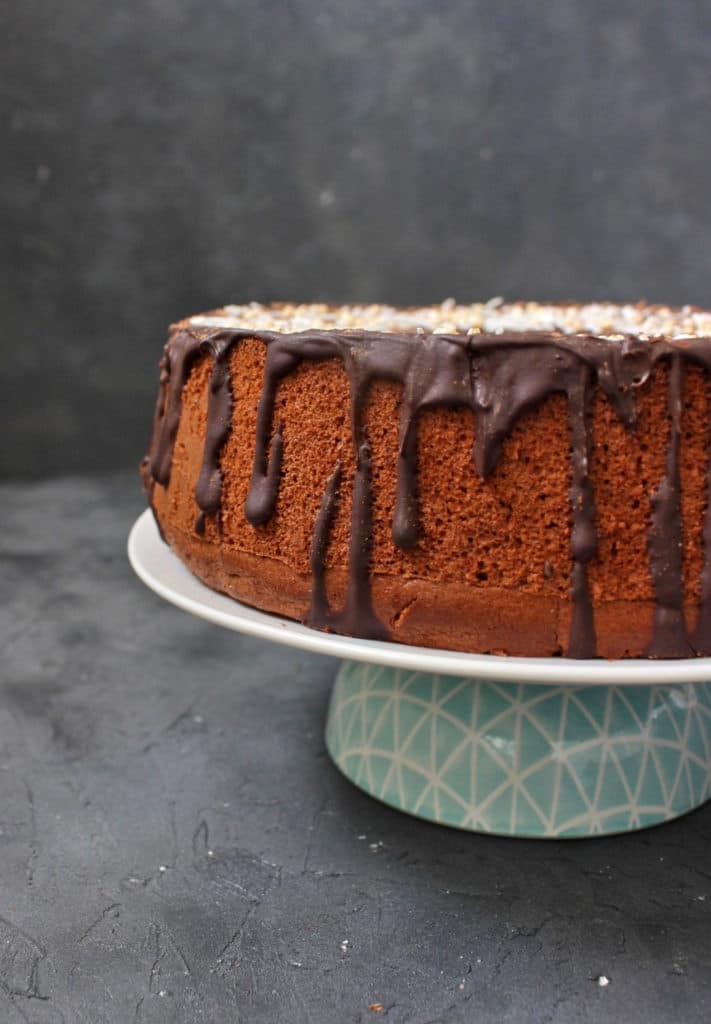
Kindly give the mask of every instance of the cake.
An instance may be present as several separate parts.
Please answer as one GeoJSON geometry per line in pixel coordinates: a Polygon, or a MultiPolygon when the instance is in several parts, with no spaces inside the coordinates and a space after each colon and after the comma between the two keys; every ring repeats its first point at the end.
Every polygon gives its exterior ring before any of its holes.
{"type": "Polygon", "coordinates": [[[710,425],[711,313],[692,308],[610,304],[456,303],[420,308],[281,304],[230,306],[176,323],[165,347],[152,438],[141,472],[162,537],[196,576],[210,587],[254,607],[336,633],[471,652],[526,656],[683,658],[711,654],[711,582],[710,425]]]}

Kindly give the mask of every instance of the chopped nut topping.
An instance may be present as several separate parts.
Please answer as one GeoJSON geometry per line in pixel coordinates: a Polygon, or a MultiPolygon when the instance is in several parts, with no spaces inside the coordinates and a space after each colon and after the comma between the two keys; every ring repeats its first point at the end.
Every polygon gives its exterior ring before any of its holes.
{"type": "Polygon", "coordinates": [[[616,340],[625,335],[674,338],[711,336],[711,313],[685,306],[677,309],[664,306],[602,303],[556,305],[527,302],[505,303],[500,297],[484,303],[462,305],[449,298],[439,305],[417,308],[398,308],[380,304],[332,306],[320,303],[316,304],[230,305],[223,309],[192,317],[187,322],[191,327],[252,328],[257,331],[292,333],[309,330],[368,330],[382,332],[473,334],[481,332],[526,331],[556,331],[566,334],[591,334],[616,340]]]}

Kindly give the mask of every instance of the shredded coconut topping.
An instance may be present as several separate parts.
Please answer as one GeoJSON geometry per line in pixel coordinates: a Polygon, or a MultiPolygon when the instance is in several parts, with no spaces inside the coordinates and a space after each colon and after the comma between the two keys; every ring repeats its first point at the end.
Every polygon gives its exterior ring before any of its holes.
{"type": "Polygon", "coordinates": [[[499,297],[486,302],[463,305],[449,299],[439,305],[417,308],[399,308],[380,304],[333,306],[325,304],[263,304],[231,305],[210,313],[191,317],[187,322],[191,327],[248,329],[293,333],[310,330],[367,330],[381,332],[425,332],[455,334],[513,331],[555,331],[567,334],[585,333],[603,337],[622,335],[674,338],[711,336],[711,313],[689,306],[678,308],[640,304],[593,303],[585,304],[541,304],[534,302],[505,302],[499,297]]]}

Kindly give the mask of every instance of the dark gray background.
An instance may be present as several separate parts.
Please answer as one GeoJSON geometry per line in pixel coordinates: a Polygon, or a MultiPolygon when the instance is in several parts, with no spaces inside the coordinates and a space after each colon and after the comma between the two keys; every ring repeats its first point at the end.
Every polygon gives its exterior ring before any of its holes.
{"type": "Polygon", "coordinates": [[[0,287],[3,334],[1,475],[26,476],[136,464],[146,443],[160,348],[167,322],[226,301],[286,298],[420,302],[456,297],[616,298],[708,303],[711,209],[708,199],[711,8],[704,0],[515,3],[462,0],[333,0],[148,0],[132,3],[95,0],[7,0],[0,4],[0,122],[3,128],[0,287]]]}

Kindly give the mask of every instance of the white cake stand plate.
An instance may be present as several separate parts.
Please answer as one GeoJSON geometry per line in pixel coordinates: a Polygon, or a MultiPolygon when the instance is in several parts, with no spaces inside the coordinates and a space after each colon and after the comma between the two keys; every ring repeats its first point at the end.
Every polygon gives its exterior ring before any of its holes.
{"type": "Polygon", "coordinates": [[[358,639],[325,633],[256,610],[213,591],[199,582],[161,540],[151,512],[146,510],[133,525],[128,544],[129,559],[137,575],[160,596],[188,612],[230,629],[279,643],[344,659],[336,677],[328,714],[326,744],[335,764],[349,779],[372,796],[420,818],[472,831],[524,837],[582,837],[631,831],[668,821],[703,804],[711,795],[711,658],[661,661],[632,660],[616,661],[485,656],[358,639]]]}

